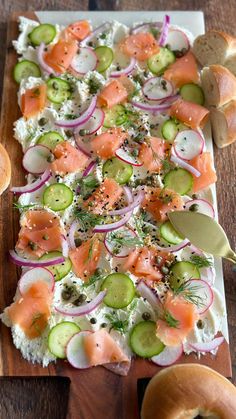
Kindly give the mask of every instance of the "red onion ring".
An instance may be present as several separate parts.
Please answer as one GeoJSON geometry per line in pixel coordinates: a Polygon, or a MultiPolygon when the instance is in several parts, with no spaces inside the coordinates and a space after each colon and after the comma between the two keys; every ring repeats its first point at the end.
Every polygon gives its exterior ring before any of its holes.
{"type": "Polygon", "coordinates": [[[78,307],[70,307],[60,306],[62,305],[55,306],[55,310],[60,313],[67,316],[80,316],[88,314],[97,308],[102,302],[105,296],[107,291],[105,290],[99,293],[95,298],[88,303],[86,303],[78,307]]]}
{"type": "Polygon", "coordinates": [[[126,224],[129,220],[132,214],[132,212],[128,212],[125,216],[118,221],[113,223],[100,225],[96,225],[93,230],[94,233],[104,233],[115,230],[121,227],[126,224]]]}
{"type": "Polygon", "coordinates": [[[178,157],[172,154],[170,160],[174,163],[187,170],[197,177],[201,176],[201,173],[196,169],[185,161],[184,161],[178,157]]]}
{"type": "Polygon", "coordinates": [[[33,192],[37,190],[45,184],[45,183],[52,175],[49,169],[47,169],[36,181],[30,184],[28,184],[22,187],[12,187],[10,190],[11,192],[20,194],[25,193],[29,193],[33,192]]]}
{"type": "Polygon", "coordinates": [[[86,111],[82,113],[79,117],[73,120],[60,120],[55,122],[55,125],[64,128],[75,128],[87,122],[92,115],[96,107],[97,100],[97,96],[93,96],[89,106],[86,111]]]}
{"type": "Polygon", "coordinates": [[[97,164],[97,162],[93,160],[93,162],[92,160],[84,171],[82,175],[82,177],[86,177],[87,176],[94,170],[97,164]]]}
{"type": "Polygon", "coordinates": [[[160,303],[161,305],[159,298],[146,284],[143,280],[140,280],[136,287],[142,297],[146,299],[151,306],[152,306],[154,310],[160,308],[160,303]]]}
{"type": "Polygon", "coordinates": [[[69,234],[68,238],[69,246],[71,249],[75,249],[76,247],[74,237],[76,229],[80,226],[80,225],[79,221],[75,220],[74,220],[71,225],[70,227],[69,234]]]}
{"type": "Polygon", "coordinates": [[[17,265],[19,266],[34,267],[45,267],[54,265],[62,263],[65,261],[64,257],[62,257],[60,256],[52,259],[44,260],[31,260],[20,257],[14,250],[10,250],[9,252],[11,261],[17,265]]]}
{"type": "Polygon", "coordinates": [[[152,112],[161,112],[169,109],[171,105],[169,103],[165,103],[152,105],[146,103],[142,103],[133,101],[131,101],[131,103],[133,106],[145,111],[152,112]]]}
{"type": "Polygon", "coordinates": [[[155,246],[157,249],[162,251],[165,250],[172,253],[175,252],[176,252],[182,249],[188,245],[189,243],[188,239],[184,239],[182,242],[176,245],[173,245],[166,247],[159,246],[158,244],[155,244],[155,246]]]}
{"type": "Polygon", "coordinates": [[[160,37],[158,41],[159,46],[163,47],[165,44],[167,39],[169,27],[170,21],[170,17],[169,15],[165,15],[163,21],[163,23],[161,32],[160,37]]]}
{"type": "Polygon", "coordinates": [[[133,70],[136,65],[137,62],[135,58],[132,57],[129,65],[125,68],[119,71],[115,71],[111,72],[110,77],[113,78],[118,78],[124,75],[129,75],[133,70]]]}
{"type": "Polygon", "coordinates": [[[105,22],[105,23],[99,26],[90,33],[90,35],[89,35],[80,42],[80,46],[84,46],[98,34],[104,30],[107,30],[111,25],[111,23],[109,22],[105,22]]]}
{"type": "Polygon", "coordinates": [[[126,196],[127,200],[129,204],[133,202],[133,196],[131,191],[129,187],[125,186],[124,185],[123,189],[126,196]]]}
{"type": "Polygon", "coordinates": [[[41,67],[46,73],[56,75],[55,71],[49,66],[46,63],[44,59],[44,54],[45,44],[43,43],[41,43],[37,50],[37,56],[39,63],[41,67]]]}
{"type": "Polygon", "coordinates": [[[141,203],[144,198],[144,191],[142,190],[140,190],[137,195],[133,202],[124,208],[116,210],[110,211],[109,210],[108,215],[114,216],[118,215],[122,215],[127,214],[127,212],[133,211],[134,209],[135,208],[141,203]]]}

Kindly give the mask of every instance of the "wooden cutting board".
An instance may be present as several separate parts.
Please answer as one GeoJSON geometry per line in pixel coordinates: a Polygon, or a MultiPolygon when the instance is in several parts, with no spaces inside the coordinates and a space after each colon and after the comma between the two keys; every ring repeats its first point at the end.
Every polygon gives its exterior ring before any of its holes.
{"type": "MultiPolygon", "coordinates": [[[[127,377],[120,377],[99,366],[89,370],[75,370],[66,362],[60,361],[45,368],[31,364],[24,360],[18,350],[13,346],[10,330],[0,323],[0,376],[68,376],[71,380],[71,387],[68,418],[100,419],[106,415],[106,419],[130,419],[138,417],[137,390],[137,379],[141,377],[152,377],[160,368],[146,360],[139,359],[133,360],[131,369],[127,377]]],[[[17,59],[16,54],[12,46],[12,40],[18,37],[18,27],[17,20],[20,15],[35,19],[36,17],[33,12],[25,13],[20,13],[13,13],[8,24],[6,59],[2,105],[1,132],[1,141],[8,151],[12,165],[12,184],[17,185],[25,184],[24,173],[21,165],[22,157],[21,147],[13,137],[13,122],[21,116],[17,103],[17,86],[12,79],[12,71],[17,59]]],[[[18,211],[13,209],[13,195],[7,191],[1,198],[0,221],[0,236],[2,240],[0,251],[0,312],[12,302],[20,272],[8,259],[8,250],[14,248],[19,228],[19,216],[18,211]]],[[[183,356],[178,363],[200,362],[213,368],[228,378],[232,376],[229,345],[225,342],[220,348],[215,358],[209,354],[199,359],[195,355],[183,356]]]]}

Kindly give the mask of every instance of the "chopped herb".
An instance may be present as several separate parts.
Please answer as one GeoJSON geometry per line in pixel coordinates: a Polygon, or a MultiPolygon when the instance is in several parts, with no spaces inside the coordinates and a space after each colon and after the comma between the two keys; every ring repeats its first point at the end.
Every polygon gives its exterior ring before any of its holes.
{"type": "Polygon", "coordinates": [[[161,159],[162,166],[164,171],[166,172],[170,171],[172,166],[169,160],[167,159],[163,159],[162,161],[161,159]]]}
{"type": "Polygon", "coordinates": [[[104,272],[100,269],[96,269],[96,270],[92,276],[91,276],[87,282],[84,282],[83,287],[85,288],[91,286],[95,286],[97,282],[105,278],[105,276],[104,272]]]}
{"type": "Polygon", "coordinates": [[[73,120],[77,118],[77,116],[73,114],[66,114],[64,115],[65,119],[69,120],[73,120]]]}
{"type": "Polygon", "coordinates": [[[118,331],[122,334],[124,334],[126,332],[128,325],[129,324],[127,319],[125,320],[120,320],[115,312],[112,313],[114,314],[106,314],[105,317],[110,323],[111,325],[111,329],[117,330],[118,331]]]}
{"type": "Polygon", "coordinates": [[[202,285],[201,284],[197,285],[189,285],[188,281],[183,283],[178,287],[173,289],[175,295],[180,295],[187,301],[192,304],[197,305],[195,306],[200,307],[204,306],[203,298],[205,298],[201,295],[197,294],[200,289],[202,289],[202,285]]]}
{"type": "Polygon", "coordinates": [[[81,194],[83,198],[87,198],[90,196],[94,189],[95,189],[99,186],[99,182],[97,178],[93,175],[95,174],[89,174],[88,176],[81,178],[78,182],[78,186],[80,186],[80,194],[81,194]]]}
{"type": "Polygon", "coordinates": [[[103,217],[88,211],[86,211],[80,208],[78,209],[79,208],[75,209],[75,214],[76,218],[78,218],[82,225],[85,231],[88,228],[92,228],[96,226],[94,225],[101,224],[103,217]]]}
{"type": "Polygon", "coordinates": [[[92,94],[96,94],[100,87],[100,85],[97,81],[93,79],[89,79],[88,83],[89,89],[89,93],[92,94]]]}
{"type": "Polygon", "coordinates": [[[169,327],[176,328],[178,328],[179,324],[179,321],[173,317],[169,311],[165,310],[164,313],[164,320],[168,323],[169,327]]]}
{"type": "Polygon", "coordinates": [[[103,33],[100,35],[100,39],[106,39],[107,37],[107,33],[103,33]]]}
{"type": "Polygon", "coordinates": [[[111,251],[115,254],[118,254],[123,247],[134,247],[140,245],[142,245],[142,240],[141,238],[137,236],[131,237],[129,233],[125,231],[121,232],[117,232],[116,231],[108,233],[106,240],[109,243],[113,246],[113,250],[111,251]]]}
{"type": "Polygon", "coordinates": [[[191,262],[193,263],[199,268],[207,267],[211,267],[212,265],[212,261],[208,258],[204,256],[197,255],[195,254],[190,257],[191,262]]]}

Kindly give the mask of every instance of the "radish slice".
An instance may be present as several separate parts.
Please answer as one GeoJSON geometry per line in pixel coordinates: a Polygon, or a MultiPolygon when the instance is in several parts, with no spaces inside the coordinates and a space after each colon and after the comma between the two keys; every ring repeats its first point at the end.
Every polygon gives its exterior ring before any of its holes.
{"type": "Polygon", "coordinates": [[[213,207],[210,202],[208,202],[207,200],[200,198],[202,199],[196,199],[190,200],[185,203],[185,209],[189,211],[193,204],[195,206],[194,210],[197,212],[204,214],[212,218],[215,218],[215,212],[213,207]]]}
{"type": "Polygon", "coordinates": [[[64,304],[59,304],[55,306],[55,310],[60,313],[66,316],[80,316],[88,314],[97,308],[102,302],[106,294],[106,290],[104,291],[99,292],[95,298],[88,303],[86,303],[78,307],[73,307],[69,306],[69,307],[64,304]]]}
{"type": "Polygon", "coordinates": [[[224,341],[225,340],[223,336],[222,337],[218,337],[209,342],[203,342],[189,343],[189,346],[196,351],[201,352],[210,352],[218,348],[224,341]]]}
{"type": "Polygon", "coordinates": [[[158,296],[154,293],[154,291],[143,281],[141,279],[136,287],[141,296],[147,300],[149,304],[153,307],[154,310],[160,309],[161,303],[158,296]]]}
{"type": "Polygon", "coordinates": [[[122,76],[126,76],[130,74],[133,70],[136,65],[137,62],[135,58],[131,58],[130,64],[125,68],[121,70],[117,71],[115,71],[111,72],[110,77],[114,78],[118,78],[122,76]]]}
{"type": "Polygon", "coordinates": [[[183,130],[185,131],[180,131],[176,136],[174,142],[174,148],[176,155],[180,158],[184,160],[190,160],[202,153],[204,148],[205,142],[203,138],[198,131],[192,130],[183,130]]]}
{"type": "Polygon", "coordinates": [[[152,100],[155,101],[166,99],[171,96],[173,95],[174,88],[171,82],[167,80],[162,77],[152,77],[145,82],[143,87],[142,89],[143,93],[148,100],[152,100]]]}
{"type": "Polygon", "coordinates": [[[213,303],[214,298],[214,294],[212,289],[209,284],[205,281],[200,279],[194,279],[190,280],[185,283],[184,292],[188,296],[188,292],[194,295],[195,299],[199,303],[196,307],[199,314],[203,314],[204,313],[210,308],[213,303]]]}
{"type": "Polygon", "coordinates": [[[90,367],[88,359],[85,353],[83,345],[83,338],[93,332],[87,331],[82,331],[72,336],[72,337],[69,341],[66,348],[66,353],[67,359],[71,365],[75,368],[81,369],[85,369],[90,367]]]}
{"type": "Polygon", "coordinates": [[[105,114],[103,110],[99,108],[96,108],[91,116],[87,122],[82,125],[77,129],[75,131],[76,135],[80,130],[84,130],[86,131],[86,135],[91,135],[97,132],[103,124],[105,116],[105,114]]]}
{"type": "Polygon", "coordinates": [[[134,166],[142,166],[143,164],[136,157],[131,154],[132,150],[127,149],[126,147],[122,146],[115,152],[115,155],[121,160],[134,166]]]}
{"type": "Polygon", "coordinates": [[[167,46],[173,51],[179,51],[186,50],[187,53],[188,49],[189,51],[190,45],[187,35],[182,31],[178,29],[170,29],[167,36],[165,45],[169,45],[167,46]]]}
{"type": "Polygon", "coordinates": [[[19,290],[22,295],[26,293],[31,286],[36,282],[38,281],[42,281],[46,283],[49,287],[49,289],[53,292],[55,284],[54,276],[53,275],[48,269],[41,267],[37,267],[32,269],[31,269],[24,273],[21,277],[19,281],[19,290]]]}
{"type": "MultiPolygon", "coordinates": [[[[200,177],[201,175],[201,173],[191,165],[182,159],[172,154],[170,160],[174,163],[187,170],[197,177],[200,177]]],[[[172,149],[173,151],[173,148],[172,149]]]]}
{"type": "Polygon", "coordinates": [[[88,47],[83,47],[85,48],[80,48],[79,53],[75,55],[71,63],[71,66],[73,70],[82,75],[84,75],[90,71],[96,70],[95,69],[97,65],[97,57],[93,49],[92,49],[88,47]]]}
{"type": "Polygon", "coordinates": [[[178,360],[181,356],[183,353],[183,346],[182,344],[178,346],[166,346],[163,351],[159,354],[157,355],[152,357],[151,360],[153,362],[159,366],[165,367],[173,364],[178,361],[178,360]]]}
{"type": "Polygon", "coordinates": [[[35,174],[42,174],[49,167],[50,163],[50,158],[52,154],[49,148],[43,145],[35,145],[30,147],[26,150],[26,151],[24,155],[22,163],[25,170],[30,173],[35,174]]]}
{"type": "MultiPolygon", "coordinates": [[[[134,249],[135,245],[126,247],[127,246],[120,247],[116,245],[118,244],[114,241],[112,241],[112,238],[111,233],[107,233],[104,240],[104,244],[108,252],[113,256],[120,258],[127,257],[132,250],[134,249]],[[117,253],[116,251],[117,248],[117,253]]],[[[124,226],[119,229],[116,230],[116,236],[129,240],[134,238],[138,236],[136,234],[131,228],[124,226]]]]}

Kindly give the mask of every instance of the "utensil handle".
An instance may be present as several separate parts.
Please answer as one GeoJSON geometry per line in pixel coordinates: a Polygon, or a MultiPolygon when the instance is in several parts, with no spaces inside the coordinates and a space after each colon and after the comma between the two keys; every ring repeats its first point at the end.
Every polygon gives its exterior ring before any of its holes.
{"type": "Polygon", "coordinates": [[[226,259],[230,261],[235,264],[236,264],[236,254],[232,249],[227,253],[226,258],[226,259]]]}

